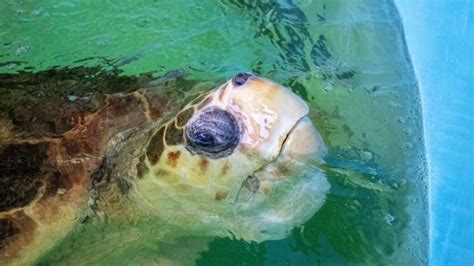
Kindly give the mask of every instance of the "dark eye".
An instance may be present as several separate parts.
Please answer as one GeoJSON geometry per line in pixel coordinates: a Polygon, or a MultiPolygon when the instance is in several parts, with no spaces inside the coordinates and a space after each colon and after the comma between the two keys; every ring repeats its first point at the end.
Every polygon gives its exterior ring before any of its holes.
{"type": "Polygon", "coordinates": [[[212,134],[208,132],[199,132],[196,134],[195,143],[196,145],[207,147],[214,145],[215,145],[215,140],[212,134]]]}
{"type": "Polygon", "coordinates": [[[186,126],[186,131],[185,133],[188,146],[186,148],[192,153],[206,156],[215,159],[224,157],[230,155],[238,144],[240,140],[240,128],[235,118],[229,112],[216,108],[211,107],[204,110],[194,119],[192,119],[190,124],[186,126]]]}

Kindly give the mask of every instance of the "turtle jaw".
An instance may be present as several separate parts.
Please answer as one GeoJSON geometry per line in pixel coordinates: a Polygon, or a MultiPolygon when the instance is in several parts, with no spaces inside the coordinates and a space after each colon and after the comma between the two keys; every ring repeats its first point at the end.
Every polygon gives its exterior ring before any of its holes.
{"type": "Polygon", "coordinates": [[[269,195],[272,187],[281,181],[292,181],[289,179],[297,179],[303,170],[308,169],[314,169],[319,172],[319,164],[322,162],[327,150],[324,144],[321,136],[316,130],[309,119],[307,114],[299,119],[296,123],[290,130],[282,142],[280,147],[278,156],[256,171],[244,181],[242,186],[247,188],[254,193],[258,192],[269,195]]]}
{"type": "Polygon", "coordinates": [[[298,120],[291,130],[290,130],[280,148],[280,157],[288,159],[299,160],[303,159],[313,163],[320,164],[327,151],[322,138],[318,131],[317,131],[307,115],[305,115],[298,120]]]}
{"type": "Polygon", "coordinates": [[[267,240],[277,240],[286,237],[291,229],[304,223],[313,216],[316,211],[324,204],[330,185],[324,174],[319,167],[326,150],[321,137],[312,124],[307,116],[303,116],[291,129],[282,145],[278,156],[256,171],[244,181],[237,197],[236,202],[232,205],[236,212],[245,217],[250,217],[243,226],[232,230],[234,237],[246,240],[259,242],[267,240]]]}

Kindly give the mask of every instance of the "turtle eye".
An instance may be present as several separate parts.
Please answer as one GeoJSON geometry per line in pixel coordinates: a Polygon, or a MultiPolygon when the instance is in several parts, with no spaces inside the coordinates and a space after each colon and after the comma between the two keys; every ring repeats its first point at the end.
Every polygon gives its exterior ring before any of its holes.
{"type": "Polygon", "coordinates": [[[232,80],[232,83],[234,87],[241,86],[246,83],[246,81],[254,74],[247,72],[237,74],[232,80]]]}
{"type": "Polygon", "coordinates": [[[230,155],[238,144],[240,140],[240,129],[237,121],[229,112],[213,107],[209,107],[200,112],[196,118],[192,119],[186,127],[185,134],[187,142],[186,148],[193,154],[197,154],[216,159],[230,155]]]}
{"type": "Polygon", "coordinates": [[[214,145],[215,145],[215,140],[212,134],[208,132],[199,132],[196,134],[195,143],[196,144],[200,146],[207,147],[214,145]]]}

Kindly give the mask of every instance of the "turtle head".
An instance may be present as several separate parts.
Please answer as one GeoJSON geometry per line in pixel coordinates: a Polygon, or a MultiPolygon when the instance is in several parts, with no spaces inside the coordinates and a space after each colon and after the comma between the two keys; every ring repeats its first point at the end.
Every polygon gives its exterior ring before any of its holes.
{"type": "Polygon", "coordinates": [[[240,73],[206,95],[202,100],[188,105],[170,121],[154,131],[149,141],[141,163],[146,170],[141,172],[137,187],[139,193],[160,217],[197,234],[222,236],[229,235],[251,241],[260,241],[285,237],[288,231],[309,219],[324,201],[329,185],[318,166],[325,151],[322,139],[308,118],[307,104],[286,88],[274,82],[250,73],[240,73]]]}

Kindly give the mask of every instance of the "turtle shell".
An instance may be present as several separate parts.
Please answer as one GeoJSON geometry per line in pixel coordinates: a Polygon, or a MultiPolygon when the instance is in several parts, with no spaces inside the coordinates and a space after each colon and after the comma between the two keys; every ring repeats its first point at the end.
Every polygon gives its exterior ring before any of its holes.
{"type": "Polygon", "coordinates": [[[0,261],[8,263],[15,262],[25,263],[44,252],[50,245],[64,237],[76,223],[80,221],[87,206],[88,194],[92,175],[99,167],[103,159],[106,145],[111,138],[120,132],[155,121],[166,114],[173,114],[187,101],[184,93],[196,82],[185,80],[179,72],[174,72],[159,79],[153,79],[151,75],[146,74],[139,77],[121,77],[118,72],[106,72],[96,68],[63,68],[36,73],[0,74],[0,261]]]}

